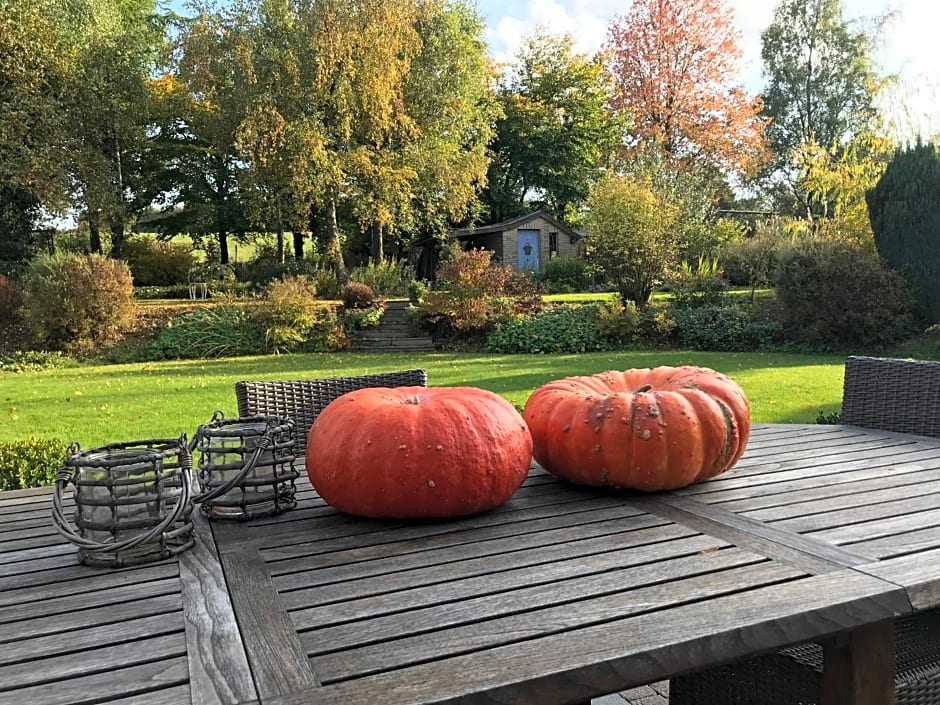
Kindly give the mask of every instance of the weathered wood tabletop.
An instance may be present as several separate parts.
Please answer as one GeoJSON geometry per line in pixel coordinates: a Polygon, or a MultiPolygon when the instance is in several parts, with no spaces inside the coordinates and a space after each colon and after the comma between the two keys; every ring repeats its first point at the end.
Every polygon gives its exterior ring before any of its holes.
{"type": "Polygon", "coordinates": [[[339,705],[445,703],[571,703],[803,641],[823,640],[829,655],[823,688],[829,703],[891,702],[892,618],[940,604],[940,441],[842,426],[761,426],[754,429],[746,455],[727,475],[682,491],[655,495],[595,491],[562,484],[537,467],[513,499],[495,511],[453,522],[399,523],[357,520],[328,508],[303,481],[297,510],[244,524],[199,521],[197,546],[176,560],[119,570],[78,566],[75,549],[52,529],[48,489],[0,493],[0,703],[231,704],[239,703],[339,705]]]}

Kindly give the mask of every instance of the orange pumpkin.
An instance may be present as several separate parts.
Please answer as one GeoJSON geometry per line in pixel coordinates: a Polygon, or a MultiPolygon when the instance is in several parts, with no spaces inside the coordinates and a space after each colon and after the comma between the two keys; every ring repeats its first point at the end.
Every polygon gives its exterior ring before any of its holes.
{"type": "Polygon", "coordinates": [[[534,391],[527,401],[523,415],[532,433],[535,459],[553,475],[575,483],[654,491],[680,488],[722,473],[731,467],[743,454],[750,432],[749,403],[742,389],[730,378],[706,367],[660,367],[652,369],[634,369],[552,381],[534,391]]]}
{"type": "Polygon", "coordinates": [[[470,387],[401,387],[397,388],[370,388],[349,392],[331,402],[319,415],[309,431],[306,459],[307,472],[314,487],[328,504],[346,513],[375,518],[438,518],[462,516],[492,509],[508,500],[527,477],[532,455],[532,439],[522,417],[508,401],[489,391],[470,387]]]}

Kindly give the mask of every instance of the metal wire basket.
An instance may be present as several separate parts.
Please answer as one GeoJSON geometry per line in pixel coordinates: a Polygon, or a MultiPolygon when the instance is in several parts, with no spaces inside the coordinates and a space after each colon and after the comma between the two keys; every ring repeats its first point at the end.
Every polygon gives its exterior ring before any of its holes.
{"type": "Polygon", "coordinates": [[[79,561],[85,564],[121,567],[163,559],[180,553],[194,544],[193,525],[190,519],[192,508],[192,457],[184,435],[179,439],[156,439],[114,444],[83,451],[76,442],[69,449],[69,456],[58,472],[53,496],[52,519],[58,532],[79,547],[79,561]],[[74,527],[65,515],[63,494],[70,483],[74,486],[74,527]]]}

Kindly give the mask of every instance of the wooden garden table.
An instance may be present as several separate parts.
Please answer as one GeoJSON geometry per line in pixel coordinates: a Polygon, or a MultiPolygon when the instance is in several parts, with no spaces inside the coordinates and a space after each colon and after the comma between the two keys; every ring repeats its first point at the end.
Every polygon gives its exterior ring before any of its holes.
{"type": "Polygon", "coordinates": [[[822,640],[828,658],[823,681],[826,704],[892,704],[893,618],[940,605],[940,441],[842,426],[765,425],[755,428],[746,455],[723,477],[682,491],[653,495],[593,491],[562,484],[536,467],[513,500],[494,511],[455,522],[399,523],[360,520],[334,512],[303,481],[297,510],[246,524],[198,523],[198,545],[178,559],[120,570],[79,567],[75,549],[52,530],[48,489],[0,493],[0,703],[231,704],[296,705],[571,703],[808,640],[822,640]]]}

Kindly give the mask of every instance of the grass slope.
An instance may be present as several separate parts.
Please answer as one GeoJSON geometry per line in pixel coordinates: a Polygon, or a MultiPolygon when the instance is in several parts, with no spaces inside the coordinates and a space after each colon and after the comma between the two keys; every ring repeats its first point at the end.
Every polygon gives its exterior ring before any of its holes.
{"type": "Polygon", "coordinates": [[[39,372],[0,375],[0,442],[38,436],[78,442],[85,448],[121,441],[175,437],[185,432],[190,438],[199,424],[208,421],[216,408],[231,416],[237,415],[233,384],[242,379],[293,379],[355,375],[413,368],[428,369],[430,384],[437,386],[476,386],[496,392],[521,406],[533,389],[547,381],[565,376],[591,374],[611,369],[692,364],[714,368],[734,378],[750,398],[754,422],[811,422],[820,410],[837,411],[840,404],[844,357],[823,355],[711,353],[685,351],[625,352],[567,355],[498,355],[443,353],[419,354],[376,354],[360,353],[284,355],[217,360],[78,367],[39,372]]]}

